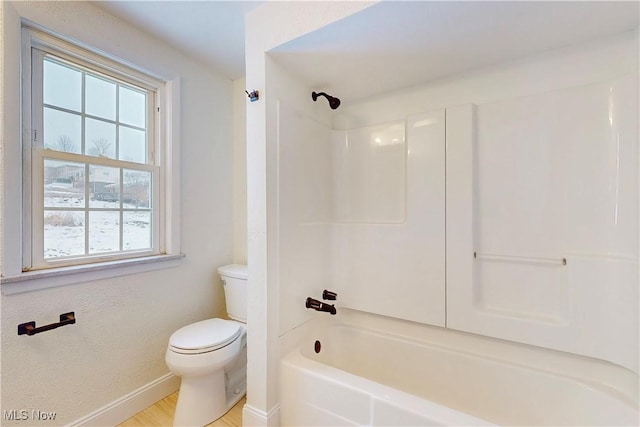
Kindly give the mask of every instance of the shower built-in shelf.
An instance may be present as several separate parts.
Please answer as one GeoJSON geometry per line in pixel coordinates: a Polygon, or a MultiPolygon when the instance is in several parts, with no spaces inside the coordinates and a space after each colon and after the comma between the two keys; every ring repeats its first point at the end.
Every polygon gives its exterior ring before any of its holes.
{"type": "Polygon", "coordinates": [[[499,261],[517,263],[537,264],[558,265],[567,266],[567,258],[565,257],[560,258],[544,257],[519,256],[499,254],[495,254],[474,252],[473,255],[474,259],[492,261],[499,261]]]}

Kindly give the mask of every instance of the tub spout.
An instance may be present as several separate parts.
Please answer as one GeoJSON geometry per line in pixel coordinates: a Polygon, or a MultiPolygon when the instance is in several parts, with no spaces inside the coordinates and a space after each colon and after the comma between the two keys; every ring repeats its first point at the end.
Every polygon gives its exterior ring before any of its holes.
{"type": "Polygon", "coordinates": [[[313,310],[327,312],[335,315],[337,311],[334,305],[327,304],[309,297],[308,297],[305,304],[306,308],[315,309],[313,310]]]}

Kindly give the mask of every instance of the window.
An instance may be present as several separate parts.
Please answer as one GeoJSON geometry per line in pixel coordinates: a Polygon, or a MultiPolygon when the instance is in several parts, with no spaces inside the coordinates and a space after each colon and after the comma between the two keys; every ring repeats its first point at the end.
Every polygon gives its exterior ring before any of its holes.
{"type": "Polygon", "coordinates": [[[158,187],[160,171],[154,157],[156,142],[153,126],[156,94],[154,90],[136,85],[60,57],[43,50],[32,48],[32,140],[31,144],[32,238],[31,264],[27,269],[71,264],[114,257],[159,254],[158,229],[158,187]]]}
{"type": "Polygon", "coordinates": [[[166,243],[170,240],[176,241],[177,216],[175,183],[170,179],[177,171],[175,159],[171,170],[167,168],[177,147],[172,147],[171,113],[161,109],[176,102],[176,87],[119,61],[38,30],[25,27],[23,34],[26,41],[23,50],[23,124],[26,131],[23,143],[23,215],[22,268],[24,272],[150,257],[176,252],[176,247],[166,243]]]}

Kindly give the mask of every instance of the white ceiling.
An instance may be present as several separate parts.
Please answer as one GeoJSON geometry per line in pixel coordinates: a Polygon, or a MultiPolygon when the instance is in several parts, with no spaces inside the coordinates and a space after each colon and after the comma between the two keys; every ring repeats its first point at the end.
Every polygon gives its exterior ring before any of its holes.
{"type": "MultiPolygon", "coordinates": [[[[356,14],[277,48],[271,54],[315,88],[331,91],[342,99],[352,100],[413,85],[442,77],[531,55],[536,53],[627,31],[638,27],[640,9],[638,1],[572,1],[566,2],[486,1],[385,1],[372,6],[356,14]]],[[[259,6],[264,1],[98,1],[98,6],[197,58],[232,79],[244,76],[244,15],[259,6]]]]}
{"type": "Polygon", "coordinates": [[[513,60],[548,50],[624,32],[638,27],[640,2],[581,2],[425,1],[391,2],[379,3],[341,21],[336,22],[275,49],[272,55],[316,89],[324,90],[344,100],[354,100],[407,87],[471,70],[513,60]]]}
{"type": "Polygon", "coordinates": [[[259,6],[264,1],[97,1],[93,3],[98,7],[179,49],[207,64],[232,80],[245,76],[244,21],[245,14],[259,6]]]}

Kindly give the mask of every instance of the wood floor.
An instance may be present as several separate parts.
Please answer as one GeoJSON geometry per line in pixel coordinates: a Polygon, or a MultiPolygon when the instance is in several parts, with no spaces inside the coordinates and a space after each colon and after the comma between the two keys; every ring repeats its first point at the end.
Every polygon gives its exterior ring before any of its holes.
{"type": "MultiPolygon", "coordinates": [[[[133,427],[172,426],[173,416],[179,392],[175,392],[141,412],[122,423],[117,427],[133,427]]],[[[238,402],[233,408],[222,417],[207,426],[214,427],[242,427],[242,409],[246,401],[246,397],[238,402]]]]}

